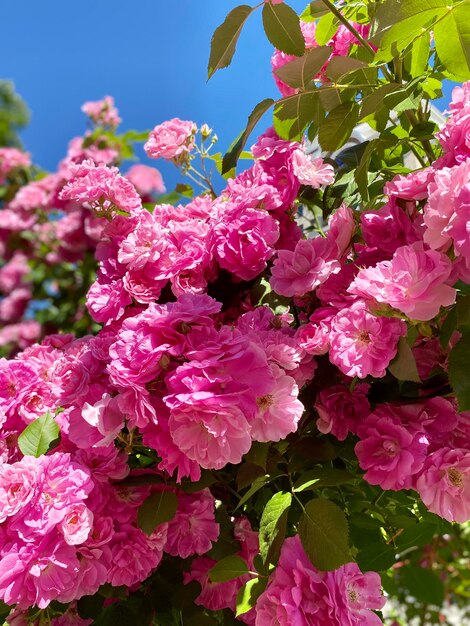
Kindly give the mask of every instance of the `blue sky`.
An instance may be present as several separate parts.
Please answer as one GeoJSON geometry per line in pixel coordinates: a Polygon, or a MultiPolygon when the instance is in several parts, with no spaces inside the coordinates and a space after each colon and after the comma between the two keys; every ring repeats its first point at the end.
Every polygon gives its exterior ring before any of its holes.
{"type": "MultiPolygon", "coordinates": [[[[248,114],[256,103],[264,98],[278,96],[270,71],[271,46],[263,34],[260,11],[252,15],[242,35],[232,67],[219,71],[207,84],[206,71],[212,32],[238,2],[231,0],[138,0],[131,4],[122,0],[82,0],[73,3],[56,0],[28,3],[27,7],[16,0],[1,0],[4,28],[0,39],[1,77],[12,79],[33,113],[30,126],[23,134],[23,141],[37,163],[51,171],[63,156],[70,138],[83,133],[86,121],[79,108],[84,101],[113,95],[123,119],[122,129],[146,130],[171,117],[194,120],[199,125],[206,122],[215,129],[219,138],[219,150],[223,152],[243,128],[248,114]]],[[[159,161],[154,164],[162,171],[169,188],[178,178],[172,166],[159,161]]],[[[299,12],[307,4],[306,0],[289,0],[289,4],[299,12]]]]}

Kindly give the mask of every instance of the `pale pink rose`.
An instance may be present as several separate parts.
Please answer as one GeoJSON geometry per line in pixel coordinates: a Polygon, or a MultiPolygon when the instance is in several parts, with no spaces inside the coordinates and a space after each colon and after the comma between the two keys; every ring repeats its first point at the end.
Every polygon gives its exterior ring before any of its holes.
{"type": "Polygon", "coordinates": [[[421,242],[411,245],[398,248],[390,261],[383,261],[375,266],[361,270],[349,288],[349,292],[382,304],[386,304],[402,312],[412,319],[426,321],[436,316],[442,306],[449,306],[455,302],[456,290],[446,284],[452,269],[452,264],[449,258],[439,252],[431,250],[424,250],[421,242]]]}
{"type": "Polygon", "coordinates": [[[332,165],[325,163],[321,157],[313,158],[305,153],[302,148],[297,148],[292,155],[293,170],[298,179],[301,184],[310,186],[315,189],[325,185],[330,185],[334,179],[334,169],[332,165]]]}
{"type": "Polygon", "coordinates": [[[397,353],[399,337],[406,335],[407,329],[406,324],[401,320],[392,318],[378,317],[371,314],[363,301],[358,301],[348,308],[342,309],[333,319],[331,324],[329,357],[331,362],[337,366],[346,376],[364,378],[369,375],[379,378],[385,375],[387,367],[397,353]]]}
{"type": "Polygon", "coordinates": [[[229,399],[225,400],[223,396],[218,396],[208,392],[201,391],[192,394],[188,394],[181,405],[172,409],[169,420],[169,429],[174,442],[189,458],[198,462],[205,469],[221,469],[228,463],[239,463],[242,457],[251,447],[250,427],[243,412],[229,399]]]}
{"type": "Polygon", "coordinates": [[[380,575],[374,572],[362,574],[355,563],[347,564],[332,572],[320,572],[312,565],[303,548],[299,535],[285,539],[282,547],[279,562],[271,575],[266,589],[257,600],[255,626],[382,626],[382,622],[373,611],[382,608],[386,600],[381,593],[380,575]]]}
{"type": "Polygon", "coordinates": [[[160,194],[165,193],[166,190],[161,173],[155,168],[142,164],[134,164],[127,172],[125,176],[134,186],[139,194],[144,198],[148,198],[154,194],[160,194]]]}
{"type": "Polygon", "coordinates": [[[104,165],[97,165],[91,160],[87,160],[78,165],[71,166],[71,179],[64,187],[58,196],[63,200],[73,200],[81,204],[86,203],[100,215],[107,214],[117,210],[129,213],[141,208],[141,199],[134,187],[127,179],[121,176],[117,168],[104,165]]]}
{"type": "Polygon", "coordinates": [[[81,109],[86,115],[90,117],[93,122],[98,125],[111,127],[113,129],[119,125],[121,121],[118,111],[114,104],[114,100],[112,96],[106,96],[101,100],[95,101],[91,101],[84,103],[81,109]]]}
{"type": "Polygon", "coordinates": [[[305,408],[298,398],[299,390],[292,376],[286,376],[280,368],[273,366],[272,370],[275,376],[274,386],[269,393],[257,398],[258,410],[251,424],[251,435],[253,440],[265,442],[270,441],[279,441],[286,438],[288,434],[295,432],[305,408]]]}
{"type": "Polygon", "coordinates": [[[453,449],[444,447],[437,450],[428,456],[419,477],[416,481],[416,488],[426,506],[434,513],[451,522],[464,523],[470,519],[470,454],[467,449],[453,449]]]}
{"type": "Polygon", "coordinates": [[[155,127],[151,132],[147,141],[144,146],[144,149],[150,158],[162,158],[169,160],[184,156],[192,150],[194,146],[194,136],[197,130],[195,123],[191,121],[184,121],[177,118],[174,118],[155,127]]]}
{"type": "Polygon", "coordinates": [[[88,537],[91,531],[93,522],[93,513],[81,502],[70,507],[63,518],[58,527],[62,533],[67,544],[72,545],[76,545],[84,543],[88,537]]]}
{"type": "Polygon", "coordinates": [[[215,500],[208,488],[192,494],[182,492],[178,493],[178,507],[176,515],[168,524],[167,538],[164,551],[173,556],[178,556],[184,559],[193,555],[201,555],[209,551],[219,535],[219,525],[215,520],[215,500]]]}
{"type": "Polygon", "coordinates": [[[455,214],[457,208],[461,203],[460,195],[463,189],[470,184],[470,159],[450,168],[446,167],[435,171],[434,179],[429,186],[429,198],[424,210],[424,222],[426,229],[424,233],[424,240],[432,249],[446,251],[452,243],[452,236],[450,232],[450,222],[455,214]]]}
{"type": "Polygon", "coordinates": [[[341,266],[336,257],[337,253],[336,244],[323,237],[317,237],[313,239],[303,239],[298,242],[294,251],[286,250],[279,250],[271,271],[271,278],[270,282],[273,289],[278,294],[290,297],[295,296],[302,296],[314,290],[328,278],[331,274],[339,271],[341,266]]]}
{"type": "Polygon", "coordinates": [[[233,211],[224,216],[220,222],[215,225],[213,232],[213,253],[220,266],[243,280],[252,280],[266,268],[267,262],[274,254],[274,246],[279,238],[279,227],[277,221],[264,211],[253,209],[245,209],[241,211],[233,211]]]}
{"type": "Polygon", "coordinates": [[[384,489],[398,490],[403,489],[409,489],[413,483],[413,478],[423,467],[429,442],[423,431],[414,429],[409,424],[401,423],[400,418],[386,407],[380,407],[369,415],[359,430],[360,440],[355,447],[355,452],[362,469],[366,470],[365,480],[371,484],[379,485],[384,489]]]}
{"type": "Polygon", "coordinates": [[[18,168],[25,168],[31,166],[31,160],[30,155],[16,148],[8,147],[0,147],[0,184],[3,184],[7,176],[13,171],[18,168]]]}

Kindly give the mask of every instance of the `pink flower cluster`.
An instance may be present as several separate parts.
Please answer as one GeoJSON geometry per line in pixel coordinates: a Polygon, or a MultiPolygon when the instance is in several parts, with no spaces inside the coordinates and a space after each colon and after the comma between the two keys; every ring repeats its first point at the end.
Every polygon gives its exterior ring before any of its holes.
{"type": "Polygon", "coordinates": [[[184,160],[186,154],[190,152],[194,147],[194,137],[198,127],[193,122],[180,120],[179,118],[173,118],[155,127],[151,132],[144,148],[148,156],[155,159],[160,158],[167,160],[184,160]]]}
{"type": "Polygon", "coordinates": [[[0,147],[0,184],[4,183],[6,179],[11,173],[20,168],[28,168],[31,164],[30,155],[16,148],[6,147],[0,147]]]}
{"type": "Polygon", "coordinates": [[[396,490],[415,488],[428,508],[445,519],[462,523],[470,519],[470,440],[468,426],[470,416],[466,413],[458,413],[452,402],[440,397],[411,405],[380,404],[360,422],[353,425],[351,430],[357,433],[360,440],[354,448],[361,466],[366,471],[365,479],[372,484],[380,485],[384,489],[396,490]]]}
{"type": "Polygon", "coordinates": [[[92,120],[95,125],[107,127],[112,129],[116,128],[121,122],[118,111],[114,103],[114,98],[110,96],[105,96],[102,100],[86,102],[82,107],[82,111],[92,120]]]}
{"type": "MultiPolygon", "coordinates": [[[[340,24],[332,37],[326,44],[331,50],[331,54],[318,74],[310,77],[311,80],[319,80],[323,82],[329,82],[326,72],[329,62],[333,57],[340,56],[347,56],[349,50],[357,41],[354,35],[344,25],[340,24]]],[[[271,59],[271,65],[275,82],[282,96],[287,97],[295,94],[298,90],[288,85],[279,78],[276,73],[277,68],[278,69],[299,57],[287,54],[276,49],[271,59]]],[[[315,36],[316,26],[316,22],[306,22],[301,20],[300,25],[305,41],[305,46],[307,51],[318,46],[315,36]]],[[[370,24],[362,24],[352,23],[361,36],[367,38],[370,28],[370,24]]],[[[276,1],[274,4],[281,3],[276,1]]]]}
{"type": "Polygon", "coordinates": [[[332,572],[320,572],[312,565],[303,548],[298,535],[284,540],[278,565],[271,576],[266,591],[257,599],[255,626],[312,626],[382,626],[381,619],[372,611],[381,609],[385,603],[385,599],[381,592],[381,583],[379,574],[372,572],[361,573],[356,563],[349,563],[332,572]]]}

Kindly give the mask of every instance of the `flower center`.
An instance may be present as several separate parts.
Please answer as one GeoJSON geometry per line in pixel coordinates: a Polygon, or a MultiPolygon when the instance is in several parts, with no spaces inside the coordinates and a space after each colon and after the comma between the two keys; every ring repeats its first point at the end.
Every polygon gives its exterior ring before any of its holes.
{"type": "Polygon", "coordinates": [[[257,404],[260,409],[264,410],[268,408],[273,404],[274,400],[273,395],[271,394],[267,394],[267,395],[257,398],[257,404]]]}
{"type": "Polygon", "coordinates": [[[358,336],[358,340],[366,344],[369,344],[371,341],[369,333],[366,331],[362,331],[358,336]]]}
{"type": "Polygon", "coordinates": [[[463,477],[461,472],[454,467],[452,467],[447,470],[447,474],[450,482],[453,486],[460,488],[464,487],[463,486],[463,477]]]}

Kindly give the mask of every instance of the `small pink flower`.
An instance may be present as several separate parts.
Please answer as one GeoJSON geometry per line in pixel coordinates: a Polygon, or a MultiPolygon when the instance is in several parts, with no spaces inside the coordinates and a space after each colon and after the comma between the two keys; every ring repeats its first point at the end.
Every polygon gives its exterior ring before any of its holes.
{"type": "Polygon", "coordinates": [[[302,296],[314,290],[332,274],[338,272],[341,266],[336,257],[337,253],[337,248],[335,243],[321,237],[317,237],[313,239],[303,239],[298,242],[293,252],[289,250],[279,250],[271,271],[271,286],[278,294],[290,297],[295,296],[302,296]]]}
{"type": "Polygon", "coordinates": [[[391,318],[377,317],[370,313],[363,301],[357,301],[350,307],[341,310],[332,321],[330,336],[330,347],[329,358],[342,372],[351,377],[357,376],[361,378],[371,375],[377,378],[383,377],[390,362],[396,356],[399,338],[405,335],[407,330],[406,324],[401,320],[391,318]]]}
{"type": "Polygon", "coordinates": [[[112,96],[105,96],[102,100],[86,102],[82,107],[82,111],[91,118],[94,123],[103,126],[108,126],[113,129],[119,125],[121,121],[117,109],[114,105],[114,100],[112,96]]]}
{"type": "Polygon", "coordinates": [[[169,429],[174,442],[189,458],[198,462],[204,469],[221,469],[228,463],[239,463],[242,457],[251,447],[250,427],[242,411],[229,399],[202,391],[191,394],[187,394],[182,403],[171,411],[169,422],[169,429]]]}
{"type": "Polygon", "coordinates": [[[215,257],[222,268],[226,269],[243,280],[250,280],[254,278],[264,270],[268,260],[274,255],[274,245],[279,237],[279,225],[267,212],[255,209],[245,209],[241,211],[233,211],[224,217],[215,227],[213,233],[213,249],[215,257]]]}
{"type": "Polygon", "coordinates": [[[127,172],[125,176],[134,186],[140,195],[145,198],[151,197],[153,193],[160,194],[165,192],[166,190],[161,173],[155,168],[142,164],[134,164],[127,172]]]}
{"type": "Polygon", "coordinates": [[[384,489],[398,490],[403,489],[408,489],[412,486],[413,476],[417,474],[423,466],[428,445],[428,440],[423,432],[412,428],[409,424],[401,423],[397,416],[383,407],[370,414],[359,430],[361,440],[355,445],[355,451],[362,469],[366,470],[365,480],[371,484],[379,485],[384,489]]]}
{"type": "Polygon", "coordinates": [[[446,284],[452,269],[452,264],[449,258],[439,252],[431,250],[424,250],[421,243],[401,247],[397,249],[391,261],[383,261],[375,266],[361,270],[347,291],[382,304],[386,304],[401,311],[412,319],[426,321],[436,316],[442,306],[449,306],[455,302],[456,290],[446,284]]]}
{"type": "Polygon", "coordinates": [[[145,151],[149,157],[154,159],[161,158],[168,160],[183,156],[190,152],[194,146],[194,136],[197,130],[196,125],[191,121],[184,121],[177,118],[174,118],[156,126],[150,134],[148,140],[144,146],[145,151]]]}
{"type": "Polygon", "coordinates": [[[454,449],[443,447],[429,455],[416,482],[416,488],[426,506],[433,512],[451,522],[464,523],[470,519],[470,455],[467,449],[454,449]]]}
{"type": "Polygon", "coordinates": [[[296,431],[298,423],[304,411],[304,407],[298,398],[299,390],[293,378],[285,375],[279,367],[273,366],[273,372],[275,376],[274,386],[269,393],[257,398],[258,411],[251,425],[251,435],[253,440],[265,442],[270,441],[279,441],[286,438],[288,434],[296,431]]]}
{"type": "Polygon", "coordinates": [[[61,200],[73,200],[81,204],[86,203],[96,210],[98,214],[104,214],[112,211],[119,210],[128,213],[141,208],[141,200],[134,187],[127,179],[120,175],[117,168],[104,165],[96,165],[92,160],[85,160],[80,165],[72,166],[72,178],[63,189],[60,194],[61,200]]]}
{"type": "Polygon", "coordinates": [[[318,413],[319,417],[316,423],[318,430],[322,433],[326,434],[330,433],[341,441],[345,440],[349,432],[356,434],[360,425],[369,414],[370,410],[370,406],[367,396],[369,385],[365,383],[360,383],[355,386],[353,391],[350,391],[348,387],[344,385],[334,385],[323,390],[319,393],[315,404],[315,408],[318,413]]]}
{"type": "Polygon", "coordinates": [[[333,166],[324,162],[322,158],[313,158],[305,153],[300,147],[293,152],[292,157],[293,169],[301,184],[310,186],[315,189],[325,185],[330,185],[334,179],[334,170],[333,166]]]}
{"type": "Polygon", "coordinates": [[[88,537],[91,531],[93,522],[93,513],[81,502],[70,507],[58,527],[62,533],[67,544],[72,545],[76,545],[84,543],[88,537]]]}

